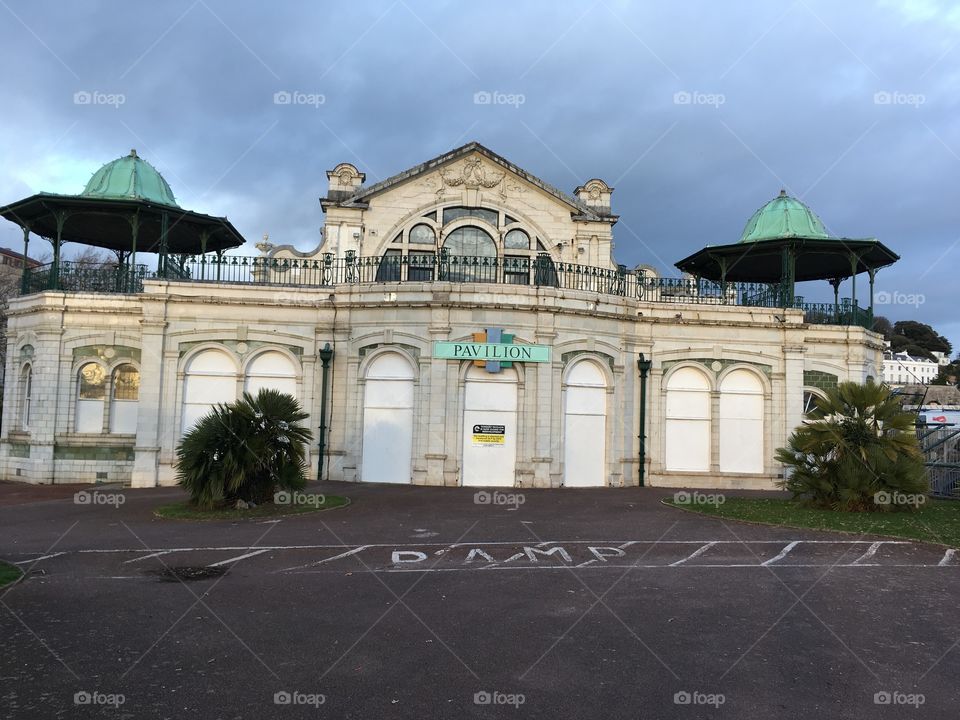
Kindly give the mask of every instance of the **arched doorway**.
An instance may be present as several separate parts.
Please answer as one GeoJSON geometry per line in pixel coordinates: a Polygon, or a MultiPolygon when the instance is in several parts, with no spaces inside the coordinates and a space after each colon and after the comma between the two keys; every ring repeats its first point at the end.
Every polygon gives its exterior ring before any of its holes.
{"type": "Polygon", "coordinates": [[[667,471],[709,471],[711,459],[710,419],[711,415],[710,383],[704,372],[692,367],[682,367],[671,374],[667,382],[665,436],[665,467],[667,471]]]}
{"type": "Polygon", "coordinates": [[[413,426],[414,372],[408,360],[401,354],[394,352],[386,352],[375,357],[367,368],[365,375],[361,472],[361,480],[365,482],[396,483],[411,483],[411,467],[413,426]]]}
{"type": "Polygon", "coordinates": [[[581,360],[573,366],[567,376],[564,412],[564,486],[571,487],[605,486],[606,482],[606,380],[602,371],[593,361],[581,360]]]}
{"type": "Polygon", "coordinates": [[[518,377],[514,368],[504,368],[498,373],[489,373],[480,367],[470,366],[465,379],[463,429],[464,435],[461,468],[461,485],[466,486],[498,486],[511,487],[515,485],[517,431],[518,377]]]}
{"type": "Polygon", "coordinates": [[[297,398],[297,369],[289,358],[281,352],[271,350],[259,354],[247,365],[246,372],[245,390],[255,396],[261,389],[270,388],[297,398]]]}
{"type": "Polygon", "coordinates": [[[214,349],[208,349],[200,352],[191,359],[185,369],[182,421],[181,431],[185,433],[193,427],[199,419],[208,413],[217,404],[235,402],[237,389],[236,366],[232,358],[225,352],[214,349]]]}
{"type": "Polygon", "coordinates": [[[734,370],[724,377],[720,386],[720,446],[719,468],[723,472],[762,473],[764,468],[763,386],[757,375],[748,370],[734,370]]]}

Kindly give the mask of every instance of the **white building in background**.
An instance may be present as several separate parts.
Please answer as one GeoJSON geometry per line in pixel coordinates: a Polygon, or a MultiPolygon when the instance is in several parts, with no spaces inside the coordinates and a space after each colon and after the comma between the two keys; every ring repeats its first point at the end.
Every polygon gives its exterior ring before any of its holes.
{"type": "Polygon", "coordinates": [[[898,258],[874,239],[833,239],[809,208],[783,193],[755,213],[739,243],[709,248],[688,259],[691,275],[663,279],[643,265],[631,271],[613,261],[612,187],[592,178],[568,195],[474,142],[368,187],[360,170],[346,162],[329,170],[322,243],[312,252],[261,242],[259,257],[223,253],[238,244],[226,220],[180,210],[161,176],[134,153],[101,169],[81,197],[41,194],[0,210],[30,233],[125,251],[126,265],[92,274],[67,262],[26,271],[27,294],[10,302],[8,378],[0,443],[0,477],[39,483],[122,481],[141,487],[175,484],[175,450],[182,435],[216,403],[233,401],[241,392],[271,386],[295,395],[310,414],[310,428],[327,425],[322,447],[311,447],[311,468],[322,458],[324,479],[363,482],[534,487],[653,485],[770,488],[783,471],[773,457],[817,395],[843,381],[879,376],[883,338],[869,330],[873,313],[850,300],[810,304],[794,294],[793,281],[870,273],[898,258]],[[137,251],[159,253],[157,274],[135,262],[137,251]],[[48,208],[58,201],[67,209],[48,218],[48,208]],[[125,214],[106,224],[103,211],[125,214]]]}
{"type": "Polygon", "coordinates": [[[917,385],[928,385],[937,378],[941,367],[949,364],[949,358],[944,353],[938,352],[933,353],[937,359],[936,361],[923,357],[913,356],[906,352],[894,352],[887,350],[883,356],[883,381],[890,386],[917,385]]]}

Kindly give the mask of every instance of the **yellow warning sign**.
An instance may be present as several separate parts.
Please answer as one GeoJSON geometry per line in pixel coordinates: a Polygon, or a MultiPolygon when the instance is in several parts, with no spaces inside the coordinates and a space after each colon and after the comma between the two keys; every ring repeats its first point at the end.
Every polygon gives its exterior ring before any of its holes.
{"type": "Polygon", "coordinates": [[[505,426],[501,425],[482,425],[478,424],[473,426],[472,431],[472,440],[474,444],[483,445],[503,445],[505,442],[505,426]]]}

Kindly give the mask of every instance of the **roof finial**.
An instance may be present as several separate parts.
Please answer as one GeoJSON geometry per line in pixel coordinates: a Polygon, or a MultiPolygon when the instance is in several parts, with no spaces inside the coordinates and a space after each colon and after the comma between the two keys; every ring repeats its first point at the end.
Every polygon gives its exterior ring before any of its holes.
{"type": "Polygon", "coordinates": [[[781,189],[779,195],[779,197],[787,197],[787,193],[786,193],[785,189],[781,189]]]}
{"type": "Polygon", "coordinates": [[[136,149],[131,149],[129,155],[129,157],[137,158],[138,157],[136,149]]]}

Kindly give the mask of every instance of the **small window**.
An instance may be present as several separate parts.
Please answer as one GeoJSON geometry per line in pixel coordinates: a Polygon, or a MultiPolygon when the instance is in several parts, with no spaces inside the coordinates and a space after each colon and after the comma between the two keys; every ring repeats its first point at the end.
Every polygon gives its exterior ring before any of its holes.
{"type": "Polygon", "coordinates": [[[105,400],[105,380],[106,374],[104,368],[98,364],[94,363],[88,363],[81,367],[79,375],[80,380],[79,397],[80,400],[105,400]]]}
{"type": "Polygon", "coordinates": [[[444,225],[462,217],[475,217],[485,221],[495,227],[498,227],[499,217],[499,212],[482,208],[453,207],[443,209],[443,219],[444,225]]]}
{"type": "Polygon", "coordinates": [[[527,285],[530,283],[530,259],[525,257],[508,256],[504,258],[504,281],[506,284],[527,285]]]}
{"type": "Polygon", "coordinates": [[[437,218],[437,214],[436,210],[431,212],[427,213],[422,216],[424,218],[429,219],[435,222],[437,218]]]}
{"type": "Polygon", "coordinates": [[[434,230],[430,226],[423,224],[418,224],[411,229],[409,233],[409,243],[414,244],[427,244],[431,245],[435,244],[436,238],[434,230]]]}
{"type": "Polygon", "coordinates": [[[507,233],[504,239],[504,245],[505,249],[517,249],[530,250],[530,242],[529,237],[523,230],[515,229],[507,233]]]}
{"type": "Polygon", "coordinates": [[[400,250],[387,250],[381,258],[376,275],[376,282],[393,282],[400,281],[401,277],[401,266],[402,258],[400,250]]]}
{"type": "Polygon", "coordinates": [[[434,280],[435,253],[431,252],[415,251],[411,251],[408,258],[408,280],[415,282],[428,282],[434,280]]]}
{"type": "Polygon", "coordinates": [[[118,367],[114,372],[113,397],[114,400],[130,401],[137,401],[139,397],[140,376],[139,371],[136,367],[130,364],[125,364],[118,367]]]}
{"type": "Polygon", "coordinates": [[[508,215],[504,215],[504,223],[505,225],[509,225],[518,222],[516,219],[508,215]]]}
{"type": "Polygon", "coordinates": [[[31,410],[32,388],[32,369],[30,365],[26,365],[21,372],[20,399],[20,421],[19,425],[21,430],[29,430],[31,410]]]}

